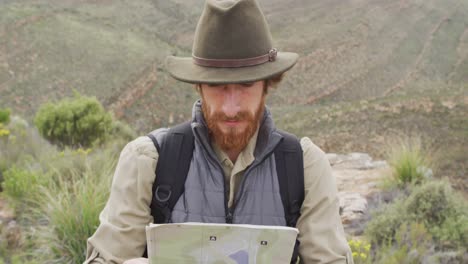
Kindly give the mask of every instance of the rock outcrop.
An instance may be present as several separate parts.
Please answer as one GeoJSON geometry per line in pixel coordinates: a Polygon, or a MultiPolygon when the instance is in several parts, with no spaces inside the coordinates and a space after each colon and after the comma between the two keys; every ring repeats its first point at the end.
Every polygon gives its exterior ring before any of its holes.
{"type": "Polygon", "coordinates": [[[352,235],[361,235],[366,221],[369,219],[369,203],[372,199],[373,195],[379,192],[378,185],[382,178],[389,174],[390,170],[388,164],[384,161],[374,161],[367,153],[352,153],[343,155],[339,154],[329,153],[327,156],[333,169],[333,173],[336,178],[339,193],[340,205],[340,212],[346,233],[352,235]]]}

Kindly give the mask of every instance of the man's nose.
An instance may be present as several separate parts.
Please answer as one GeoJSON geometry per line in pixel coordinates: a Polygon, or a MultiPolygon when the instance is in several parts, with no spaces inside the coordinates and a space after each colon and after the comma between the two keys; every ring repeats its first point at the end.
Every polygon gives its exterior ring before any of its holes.
{"type": "Polygon", "coordinates": [[[222,110],[226,116],[231,117],[232,117],[236,116],[241,109],[240,110],[240,105],[241,101],[239,89],[238,89],[232,85],[226,85],[226,86],[222,88],[224,93],[224,101],[222,106],[222,110]]]}

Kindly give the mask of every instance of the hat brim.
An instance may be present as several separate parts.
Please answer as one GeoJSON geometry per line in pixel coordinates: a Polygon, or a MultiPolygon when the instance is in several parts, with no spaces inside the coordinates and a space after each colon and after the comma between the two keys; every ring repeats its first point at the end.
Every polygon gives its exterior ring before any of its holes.
{"type": "Polygon", "coordinates": [[[282,73],[292,68],[296,63],[298,59],[298,54],[289,52],[278,52],[277,56],[275,61],[253,66],[234,68],[225,68],[207,67],[196,65],[191,57],[179,57],[169,56],[166,60],[166,68],[172,77],[182,82],[195,83],[219,84],[234,83],[243,83],[264,80],[282,73]]]}

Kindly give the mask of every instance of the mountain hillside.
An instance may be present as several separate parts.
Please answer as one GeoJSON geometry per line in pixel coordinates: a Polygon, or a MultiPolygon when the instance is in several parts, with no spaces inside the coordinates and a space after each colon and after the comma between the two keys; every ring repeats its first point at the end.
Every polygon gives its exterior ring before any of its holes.
{"type": "MultiPolygon", "coordinates": [[[[406,0],[397,1],[375,0],[260,0],[275,40],[276,47],[282,51],[294,51],[301,55],[296,67],[288,73],[280,88],[271,93],[268,103],[276,117],[278,126],[289,130],[301,136],[309,136],[327,151],[340,152],[359,151],[368,152],[377,157],[382,154],[382,145],[390,136],[418,134],[440,154],[439,168],[454,180],[461,189],[467,189],[466,169],[468,134],[468,0],[406,0]]],[[[59,99],[72,94],[74,89],[85,95],[94,95],[119,118],[125,120],[142,133],[160,126],[167,126],[189,118],[192,104],[197,97],[190,85],[180,83],[170,78],[164,68],[164,60],[167,55],[189,56],[195,27],[203,5],[203,0],[26,0],[20,1],[0,0],[0,107],[10,107],[14,113],[31,120],[40,105],[47,101],[59,99]]]]}

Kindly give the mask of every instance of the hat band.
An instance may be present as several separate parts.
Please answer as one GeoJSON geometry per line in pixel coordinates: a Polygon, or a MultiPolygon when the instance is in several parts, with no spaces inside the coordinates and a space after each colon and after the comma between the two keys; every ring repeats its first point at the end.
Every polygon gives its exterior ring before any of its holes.
{"type": "Polygon", "coordinates": [[[251,58],[239,59],[212,59],[200,58],[193,55],[192,56],[194,63],[198,65],[207,67],[228,68],[234,68],[252,66],[257,65],[276,60],[277,55],[277,51],[274,47],[267,54],[256,57],[251,58]]]}

